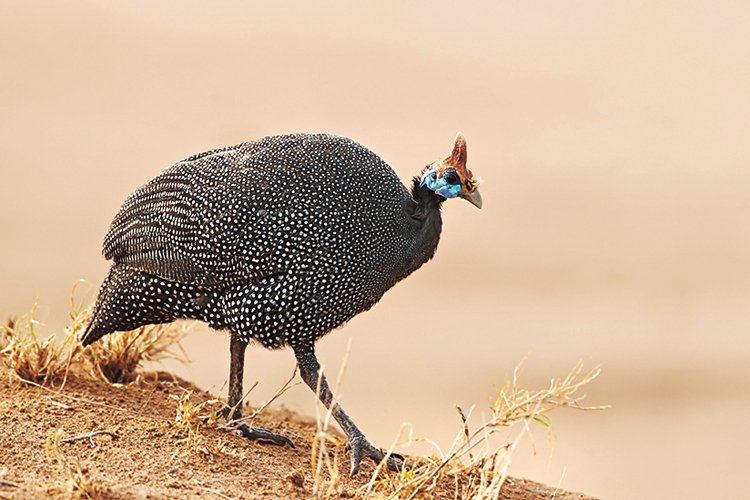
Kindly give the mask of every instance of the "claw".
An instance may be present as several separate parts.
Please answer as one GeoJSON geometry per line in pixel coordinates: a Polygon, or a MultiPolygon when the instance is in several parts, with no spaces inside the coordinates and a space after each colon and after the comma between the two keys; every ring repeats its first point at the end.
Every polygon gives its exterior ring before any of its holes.
{"type": "MultiPolygon", "coordinates": [[[[382,451],[376,448],[363,437],[359,437],[351,440],[346,444],[346,449],[352,451],[350,476],[354,476],[358,473],[361,462],[364,458],[369,458],[377,464],[383,461],[385,456],[382,451]]],[[[391,453],[387,460],[388,469],[392,471],[397,471],[411,466],[401,454],[391,453]]]]}
{"type": "Polygon", "coordinates": [[[238,436],[244,437],[248,439],[255,440],[266,443],[282,446],[288,445],[292,448],[295,448],[294,442],[285,436],[278,434],[276,434],[266,429],[251,427],[246,424],[242,424],[236,427],[235,432],[238,436]]]}

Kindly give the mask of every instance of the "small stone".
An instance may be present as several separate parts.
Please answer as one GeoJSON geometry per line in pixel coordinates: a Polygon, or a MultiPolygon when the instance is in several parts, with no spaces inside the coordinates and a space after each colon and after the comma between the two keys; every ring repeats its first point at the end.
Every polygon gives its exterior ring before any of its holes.
{"type": "Polygon", "coordinates": [[[298,488],[302,488],[304,485],[304,478],[303,474],[298,471],[293,472],[287,476],[287,478],[294,486],[298,488]]]}

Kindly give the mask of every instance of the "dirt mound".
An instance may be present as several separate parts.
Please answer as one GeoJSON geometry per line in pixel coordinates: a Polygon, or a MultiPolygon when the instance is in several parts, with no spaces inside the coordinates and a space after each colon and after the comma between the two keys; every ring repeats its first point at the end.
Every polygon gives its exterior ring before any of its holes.
{"type": "MultiPolygon", "coordinates": [[[[113,386],[100,381],[71,376],[62,391],[35,386],[19,381],[11,371],[3,366],[0,370],[0,413],[2,424],[0,435],[0,498],[44,497],[52,493],[71,493],[75,496],[98,492],[102,497],[177,498],[200,496],[210,498],[312,498],[315,480],[311,463],[313,437],[317,431],[315,421],[286,410],[266,409],[254,423],[284,434],[296,443],[296,449],[251,443],[229,431],[203,425],[196,433],[174,425],[179,399],[192,390],[190,401],[196,404],[214,397],[166,373],[144,375],[138,382],[122,386],[113,386]],[[94,431],[110,431],[120,437],[115,440],[105,435],[95,436],[95,448],[85,439],[67,444],[64,439],[94,431]]],[[[526,480],[509,478],[502,490],[501,498],[523,499],[542,498],[577,499],[590,498],[583,495],[565,492],[526,480]]],[[[360,488],[369,481],[374,469],[371,464],[364,464],[359,475],[353,479],[347,476],[348,457],[340,446],[336,451],[342,472],[333,494],[340,497],[358,497],[363,495],[360,488]]],[[[434,498],[454,498],[457,480],[438,484],[428,495],[434,498]]]]}

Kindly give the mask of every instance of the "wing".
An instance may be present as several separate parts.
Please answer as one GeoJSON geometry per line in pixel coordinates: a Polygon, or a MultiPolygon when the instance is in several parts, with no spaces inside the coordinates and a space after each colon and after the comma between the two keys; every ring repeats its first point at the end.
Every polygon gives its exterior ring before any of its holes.
{"type": "Polygon", "coordinates": [[[192,157],[169,168],[139,188],[128,198],[115,218],[104,241],[103,252],[105,257],[171,281],[195,285],[211,289],[258,281],[283,271],[274,256],[274,244],[267,238],[268,212],[252,204],[247,190],[261,191],[269,185],[265,169],[238,169],[235,165],[243,159],[240,145],[192,157]]]}
{"type": "Polygon", "coordinates": [[[415,203],[391,168],[375,154],[350,139],[322,134],[297,134],[271,137],[197,155],[172,166],[141,187],[128,198],[115,218],[104,242],[105,257],[172,281],[212,288],[255,282],[315,261],[317,266],[332,265],[334,256],[343,262],[354,253],[332,251],[332,247],[362,243],[363,234],[369,234],[367,245],[390,238],[395,230],[408,233],[409,216],[404,213],[404,203],[415,203]]]}

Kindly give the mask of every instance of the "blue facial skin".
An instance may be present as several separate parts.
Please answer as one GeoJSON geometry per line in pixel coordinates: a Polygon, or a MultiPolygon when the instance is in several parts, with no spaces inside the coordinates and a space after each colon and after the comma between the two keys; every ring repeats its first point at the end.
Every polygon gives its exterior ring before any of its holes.
{"type": "Polygon", "coordinates": [[[448,184],[443,178],[437,179],[438,174],[437,167],[433,165],[424,173],[420,181],[420,186],[426,186],[437,194],[446,198],[454,198],[460,195],[461,189],[461,184],[448,184]]]}

